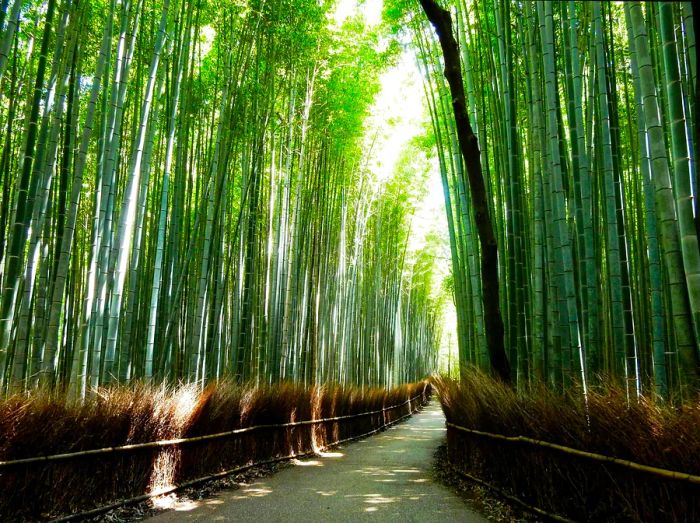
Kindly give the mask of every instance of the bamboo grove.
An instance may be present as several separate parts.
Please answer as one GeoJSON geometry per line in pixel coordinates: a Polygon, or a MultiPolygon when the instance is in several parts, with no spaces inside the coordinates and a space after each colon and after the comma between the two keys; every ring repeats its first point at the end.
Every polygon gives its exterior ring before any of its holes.
{"type": "Polygon", "coordinates": [[[430,297],[427,254],[405,263],[409,216],[402,204],[405,188],[396,184],[377,189],[363,159],[363,121],[379,88],[378,77],[396,49],[379,50],[378,34],[353,17],[339,30],[328,23],[331,4],[298,0],[56,0],[38,1],[2,1],[0,56],[0,189],[0,386],[11,393],[41,386],[64,388],[79,396],[94,387],[140,379],[172,382],[209,380],[335,382],[383,386],[419,379],[434,369],[438,331],[436,307],[430,297]]]}
{"type": "MultiPolygon", "coordinates": [[[[697,390],[699,384],[700,262],[698,243],[694,129],[697,76],[693,13],[689,2],[514,2],[507,0],[458,0],[442,4],[451,10],[454,30],[459,41],[470,123],[478,136],[493,222],[498,236],[500,290],[508,358],[518,386],[541,381],[555,388],[594,385],[610,379],[624,383],[629,396],[650,392],[664,399],[697,390]]],[[[424,73],[444,187],[451,246],[461,362],[488,368],[475,221],[455,133],[450,96],[443,75],[439,44],[422,11],[410,2],[393,2],[386,11],[393,24],[407,26],[424,73]]]]}

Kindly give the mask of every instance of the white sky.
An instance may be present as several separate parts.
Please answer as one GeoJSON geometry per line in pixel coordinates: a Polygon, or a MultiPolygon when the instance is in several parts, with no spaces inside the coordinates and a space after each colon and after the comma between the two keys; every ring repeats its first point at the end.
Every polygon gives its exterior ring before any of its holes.
{"type": "MultiPolygon", "coordinates": [[[[371,110],[371,115],[368,120],[365,151],[372,150],[368,165],[379,185],[396,175],[396,164],[405,145],[416,136],[421,134],[429,117],[425,104],[422,80],[416,65],[414,53],[404,50],[397,64],[386,71],[381,77],[381,90],[371,110]]],[[[444,207],[444,197],[437,162],[435,162],[429,173],[426,189],[413,217],[409,242],[409,253],[417,251],[424,245],[426,235],[435,232],[443,232],[447,242],[447,226],[444,207]]]]}
{"type": "Polygon", "coordinates": [[[383,0],[338,0],[334,17],[337,25],[340,25],[347,17],[352,15],[359,10],[363,14],[366,21],[369,25],[377,25],[381,20],[381,15],[383,4],[383,0]]]}

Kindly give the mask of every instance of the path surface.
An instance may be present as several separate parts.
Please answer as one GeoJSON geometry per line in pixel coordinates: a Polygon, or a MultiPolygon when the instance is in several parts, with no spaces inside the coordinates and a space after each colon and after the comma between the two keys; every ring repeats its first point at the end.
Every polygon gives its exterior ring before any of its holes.
{"type": "Polygon", "coordinates": [[[227,521],[264,523],[275,522],[333,523],[362,521],[391,522],[487,522],[486,518],[473,511],[466,502],[445,487],[433,481],[430,474],[435,449],[441,444],[445,436],[444,417],[437,402],[433,401],[422,412],[376,436],[341,447],[318,458],[302,461],[273,475],[236,490],[222,491],[212,498],[179,506],[149,520],[155,523],[227,521]]]}

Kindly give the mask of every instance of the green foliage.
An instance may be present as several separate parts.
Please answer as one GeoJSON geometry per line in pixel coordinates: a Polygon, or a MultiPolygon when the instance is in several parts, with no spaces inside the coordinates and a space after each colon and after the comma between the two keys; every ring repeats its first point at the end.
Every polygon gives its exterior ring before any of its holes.
{"type": "Polygon", "coordinates": [[[417,6],[417,2],[410,0],[384,0],[382,14],[382,19],[392,34],[398,34],[405,30],[416,14],[417,6]]]}
{"type": "Polygon", "coordinates": [[[379,35],[377,31],[368,30],[360,17],[347,19],[344,23],[340,33],[332,38],[328,45],[328,58],[321,73],[322,82],[322,96],[327,101],[320,109],[323,115],[321,125],[326,128],[329,136],[336,137],[335,145],[341,148],[354,143],[362,137],[363,126],[371,105],[379,89],[379,74],[387,65],[387,60],[396,51],[390,50],[383,53],[378,51],[379,35]]]}

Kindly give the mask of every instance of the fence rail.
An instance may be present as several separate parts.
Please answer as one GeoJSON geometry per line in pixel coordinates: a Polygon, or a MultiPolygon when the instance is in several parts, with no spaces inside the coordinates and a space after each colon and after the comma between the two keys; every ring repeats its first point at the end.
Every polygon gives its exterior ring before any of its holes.
{"type": "Polygon", "coordinates": [[[642,464],[632,461],[577,449],[541,440],[534,439],[524,436],[508,436],[467,428],[450,422],[446,422],[446,426],[462,432],[496,440],[514,443],[523,443],[535,446],[555,450],[567,454],[595,461],[615,464],[629,469],[643,472],[663,478],[687,482],[700,485],[700,476],[661,468],[642,464]]]}

